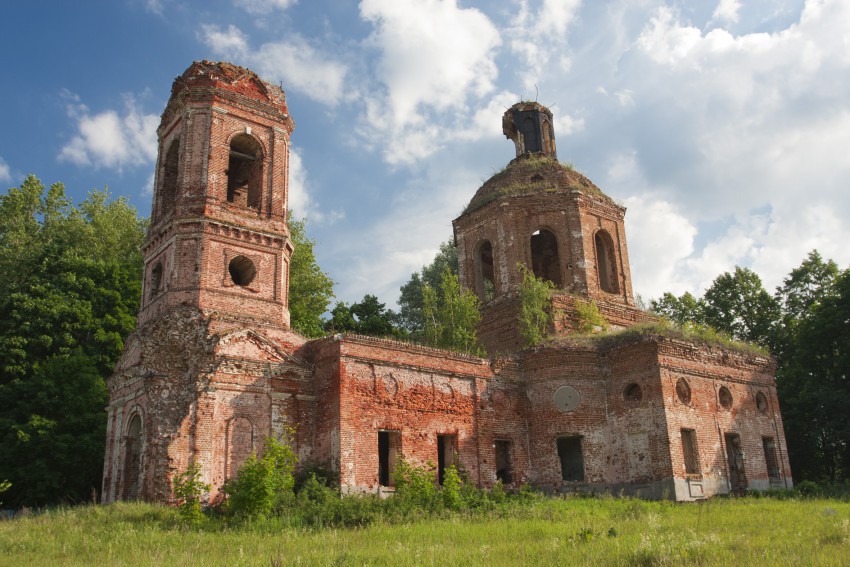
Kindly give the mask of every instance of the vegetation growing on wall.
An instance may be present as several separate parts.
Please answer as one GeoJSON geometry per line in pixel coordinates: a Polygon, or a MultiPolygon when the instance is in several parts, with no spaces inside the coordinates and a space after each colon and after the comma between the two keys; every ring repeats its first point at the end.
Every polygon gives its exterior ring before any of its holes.
{"type": "Polygon", "coordinates": [[[550,281],[538,278],[524,264],[516,264],[522,275],[522,280],[519,291],[520,295],[521,308],[519,318],[520,331],[526,346],[534,346],[546,339],[549,334],[553,319],[551,304],[550,293],[555,289],[555,285],[550,281]]]}

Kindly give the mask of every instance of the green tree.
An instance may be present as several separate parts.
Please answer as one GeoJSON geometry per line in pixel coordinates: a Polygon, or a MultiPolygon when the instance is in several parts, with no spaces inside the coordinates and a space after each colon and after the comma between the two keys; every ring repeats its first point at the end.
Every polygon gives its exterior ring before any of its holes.
{"type": "Polygon", "coordinates": [[[520,297],[521,307],[519,318],[520,332],[526,346],[534,346],[546,339],[553,321],[550,293],[555,289],[555,285],[551,281],[538,278],[524,264],[516,264],[522,275],[522,281],[520,285],[520,297]]]}
{"type": "Polygon", "coordinates": [[[331,313],[331,319],[324,324],[327,331],[343,332],[347,331],[365,335],[384,337],[394,337],[401,338],[405,336],[406,332],[395,324],[399,317],[391,310],[386,308],[385,304],[380,302],[376,296],[368,294],[359,302],[349,306],[343,302],[338,302],[331,313]]]}
{"type": "Polygon", "coordinates": [[[431,263],[423,267],[420,272],[413,273],[408,281],[400,288],[399,311],[399,321],[401,326],[408,330],[413,338],[421,340],[425,324],[425,319],[423,313],[423,286],[428,286],[438,289],[443,272],[447,269],[453,274],[458,275],[458,263],[457,250],[452,241],[448,241],[441,244],[438,252],[431,263]]]}
{"type": "Polygon", "coordinates": [[[290,213],[289,226],[294,247],[290,267],[289,308],[292,328],[306,336],[313,338],[322,336],[324,332],[322,316],[327,310],[333,299],[333,281],[318,265],[313,248],[316,243],[306,235],[306,220],[293,220],[290,213]]]}
{"type": "Polygon", "coordinates": [[[734,273],[727,272],[718,276],[704,294],[702,302],[703,321],[710,326],[729,335],[738,340],[769,346],[773,330],[779,318],[779,306],[776,300],[763,288],[761,280],[757,274],[750,269],[736,266],[734,273]]]}
{"type": "Polygon", "coordinates": [[[100,488],[105,434],[106,378],[112,371],[128,334],[134,330],[141,292],[142,257],[139,249],[147,225],[123,199],[111,201],[106,192],[94,191],[76,209],[65,195],[63,186],[58,183],[46,190],[37,178],[30,176],[17,188],[0,197],[0,408],[0,478],[9,478],[13,484],[7,504],[14,506],[89,500],[92,490],[100,488]]]}
{"type": "Polygon", "coordinates": [[[481,352],[476,335],[476,329],[481,317],[478,308],[478,299],[471,291],[462,289],[457,275],[453,273],[446,266],[436,288],[426,284],[422,289],[423,299],[422,311],[424,322],[423,332],[425,343],[432,346],[477,354],[481,352]]]}
{"type": "Polygon", "coordinates": [[[702,313],[702,303],[689,292],[685,292],[682,296],[678,297],[666,291],[661,298],[657,300],[654,299],[650,301],[651,311],[660,316],[664,317],[681,326],[687,323],[694,323],[698,324],[702,323],[703,318],[702,313]]]}

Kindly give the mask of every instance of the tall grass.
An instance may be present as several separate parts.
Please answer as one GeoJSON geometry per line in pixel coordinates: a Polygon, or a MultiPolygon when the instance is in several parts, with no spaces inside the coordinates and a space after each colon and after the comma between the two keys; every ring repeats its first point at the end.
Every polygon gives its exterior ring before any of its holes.
{"type": "Polygon", "coordinates": [[[211,520],[198,528],[186,529],[175,510],[152,504],[131,503],[58,509],[0,522],[0,565],[538,565],[592,564],[597,565],[850,565],[850,502],[831,499],[720,498],[697,503],[650,502],[611,498],[528,498],[509,498],[502,504],[457,512],[441,509],[436,517],[392,517],[391,513],[375,517],[368,526],[357,528],[324,528],[304,521],[300,527],[284,516],[235,524],[211,520]]]}

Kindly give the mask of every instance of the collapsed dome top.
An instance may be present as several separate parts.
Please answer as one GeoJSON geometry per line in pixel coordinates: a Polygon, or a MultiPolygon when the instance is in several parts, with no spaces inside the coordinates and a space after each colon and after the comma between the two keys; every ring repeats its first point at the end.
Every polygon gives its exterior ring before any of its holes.
{"type": "Polygon", "coordinates": [[[609,202],[614,202],[586,177],[568,165],[560,163],[557,158],[552,112],[540,103],[526,101],[517,103],[507,109],[502,118],[503,131],[506,137],[515,142],[517,156],[503,170],[495,174],[480,187],[462,214],[468,214],[500,198],[536,194],[566,194],[575,190],[604,199],[609,202]]]}
{"type": "Polygon", "coordinates": [[[186,91],[198,91],[202,92],[223,91],[236,94],[258,102],[269,104],[279,113],[288,116],[285,94],[281,87],[265,82],[254,72],[249,69],[226,62],[215,62],[205,60],[194,62],[183,74],[175,79],[172,87],[171,100],[177,98],[186,91]]]}

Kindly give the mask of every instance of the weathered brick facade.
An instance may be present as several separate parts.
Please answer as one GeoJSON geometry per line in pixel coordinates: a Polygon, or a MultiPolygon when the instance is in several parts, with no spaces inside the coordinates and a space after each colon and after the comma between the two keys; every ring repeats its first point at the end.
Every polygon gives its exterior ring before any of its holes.
{"type": "Polygon", "coordinates": [[[292,246],[286,221],[289,138],[294,127],[281,89],[263,82],[251,71],[225,63],[195,62],[175,83],[158,132],[160,147],[151,225],[145,245],[144,291],[138,322],[111,379],[103,500],[172,498],[172,477],[198,461],[212,500],[219,498],[222,485],[266,438],[295,428],[292,443],[302,465],[317,464],[338,471],[342,491],[358,493],[391,490],[393,466],[401,455],[415,463],[433,462],[439,471],[459,460],[479,485],[530,483],[551,491],[602,490],[685,500],[738,490],[792,485],[771,359],[651,333],[592,341],[569,338],[576,324],[575,299],[593,299],[612,326],[627,327],[652,318],[634,306],[623,219],[626,212],[583,176],[557,162],[551,112],[536,103],[521,103],[506,111],[502,126],[517,148],[517,158],[481,187],[454,225],[462,283],[481,297],[483,318],[478,335],[493,357],[484,359],[388,340],[342,334],[309,341],[289,329],[288,278],[292,246]],[[517,329],[519,263],[556,283],[554,341],[524,350],[517,329]]]}

